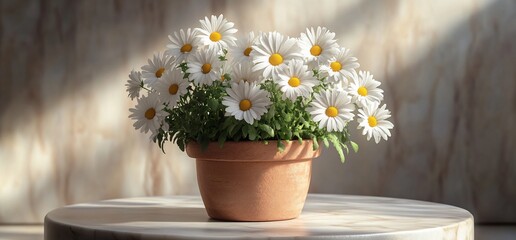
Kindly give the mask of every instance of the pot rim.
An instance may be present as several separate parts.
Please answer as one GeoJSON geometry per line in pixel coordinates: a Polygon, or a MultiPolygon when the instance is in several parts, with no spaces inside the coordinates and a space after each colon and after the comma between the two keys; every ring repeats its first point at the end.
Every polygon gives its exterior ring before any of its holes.
{"type": "Polygon", "coordinates": [[[203,151],[201,148],[200,144],[194,141],[189,142],[186,147],[186,152],[189,156],[198,160],[213,161],[251,162],[264,161],[303,161],[310,160],[319,156],[322,149],[313,150],[313,140],[307,139],[301,143],[297,140],[289,141],[283,140],[285,145],[285,150],[281,153],[277,148],[277,140],[269,140],[267,145],[262,141],[229,141],[225,142],[222,149],[217,142],[210,142],[207,148],[203,151]]]}

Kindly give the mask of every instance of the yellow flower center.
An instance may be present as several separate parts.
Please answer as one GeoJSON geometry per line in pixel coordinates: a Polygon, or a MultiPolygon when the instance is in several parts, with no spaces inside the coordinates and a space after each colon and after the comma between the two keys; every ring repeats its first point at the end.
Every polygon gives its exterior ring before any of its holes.
{"type": "Polygon", "coordinates": [[[145,118],[146,118],[150,120],[151,120],[155,117],[156,113],[155,109],[154,108],[150,108],[146,110],[145,114],[145,118]]]}
{"type": "Polygon", "coordinates": [[[246,99],[240,101],[239,106],[240,110],[245,111],[249,110],[252,106],[252,104],[250,100],[246,99]]]}
{"type": "Polygon", "coordinates": [[[169,93],[172,95],[176,95],[178,91],[178,87],[179,87],[178,85],[174,83],[175,84],[170,85],[169,89],[169,93]]]}
{"type": "Polygon", "coordinates": [[[212,42],[219,42],[217,41],[221,40],[222,36],[219,32],[212,32],[209,37],[212,42]]]}
{"type": "Polygon", "coordinates": [[[374,127],[377,126],[377,119],[373,116],[369,116],[368,119],[368,123],[370,127],[374,127]]]}
{"type": "Polygon", "coordinates": [[[201,70],[202,68],[202,73],[207,74],[211,71],[211,64],[207,63],[206,63],[202,65],[201,70]]]}
{"type": "Polygon", "coordinates": [[[338,114],[338,109],[336,107],[332,106],[331,106],[327,108],[325,112],[325,114],[329,117],[336,117],[338,114]]]}
{"type": "Polygon", "coordinates": [[[276,53],[273,54],[269,57],[269,61],[271,65],[276,66],[281,64],[282,62],[283,64],[283,58],[280,54],[276,53]]]}
{"type": "Polygon", "coordinates": [[[165,70],[165,68],[161,67],[163,68],[159,68],[155,73],[155,75],[157,78],[161,78],[165,70]]]}
{"type": "Polygon", "coordinates": [[[182,46],[180,50],[182,53],[189,52],[192,50],[192,45],[190,44],[186,44],[182,46]]]}
{"type": "Polygon", "coordinates": [[[362,86],[358,88],[357,93],[362,96],[367,96],[368,92],[366,88],[363,86],[362,86]]]}
{"type": "Polygon", "coordinates": [[[340,71],[342,68],[342,66],[340,62],[334,61],[336,62],[331,62],[330,66],[333,71],[336,72],[340,71]]]}
{"type": "Polygon", "coordinates": [[[311,47],[310,52],[313,56],[318,56],[322,53],[322,49],[319,45],[315,45],[311,47]]]}
{"type": "Polygon", "coordinates": [[[252,49],[253,48],[249,47],[245,49],[243,53],[244,53],[245,56],[249,56],[252,50],[252,49]]]}
{"type": "Polygon", "coordinates": [[[288,82],[288,84],[292,87],[297,87],[299,86],[301,82],[299,78],[295,77],[291,77],[288,82]]]}

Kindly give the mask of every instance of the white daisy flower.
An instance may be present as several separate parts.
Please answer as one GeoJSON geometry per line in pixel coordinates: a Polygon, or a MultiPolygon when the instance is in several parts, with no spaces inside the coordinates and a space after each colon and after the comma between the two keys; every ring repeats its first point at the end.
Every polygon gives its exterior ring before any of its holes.
{"type": "Polygon", "coordinates": [[[367,140],[369,141],[372,135],[377,143],[382,139],[387,140],[387,138],[391,136],[389,129],[392,129],[394,126],[391,122],[385,119],[390,118],[390,111],[386,109],[385,103],[380,109],[379,106],[379,102],[370,102],[361,109],[358,110],[358,115],[360,119],[358,129],[364,128],[363,131],[363,135],[367,135],[367,140]]]}
{"type": "Polygon", "coordinates": [[[167,45],[168,50],[164,53],[175,57],[177,63],[181,63],[186,60],[192,53],[196,52],[199,40],[196,36],[196,31],[192,31],[192,29],[188,28],[185,33],[184,29],[180,29],[180,32],[174,32],[174,36],[170,35],[168,36],[171,42],[171,43],[167,45]]]}
{"type": "Polygon", "coordinates": [[[297,39],[291,38],[286,38],[278,32],[271,32],[263,34],[257,39],[256,44],[252,47],[251,56],[253,57],[253,61],[255,65],[253,68],[254,71],[263,71],[263,78],[277,78],[277,74],[280,68],[286,65],[291,60],[302,56],[299,53],[299,48],[297,43],[297,39]]]}
{"type": "Polygon", "coordinates": [[[152,88],[156,82],[162,77],[166,70],[172,69],[174,61],[174,58],[170,56],[163,54],[159,53],[154,55],[152,60],[148,58],[148,65],[142,66],[142,75],[145,84],[148,84],[152,88]]]}
{"type": "Polygon", "coordinates": [[[141,88],[143,85],[143,83],[141,75],[142,75],[140,71],[135,71],[133,69],[129,75],[129,79],[125,85],[127,87],[126,91],[128,92],[128,95],[131,99],[132,100],[139,97],[141,88]]]}
{"type": "Polygon", "coordinates": [[[205,84],[210,85],[216,80],[220,79],[221,75],[220,73],[221,63],[218,58],[217,51],[218,50],[205,48],[198,51],[188,60],[187,64],[188,68],[187,73],[190,73],[189,78],[197,84],[205,84]]]}
{"type": "Polygon", "coordinates": [[[239,38],[236,42],[228,47],[228,53],[227,58],[233,63],[249,62],[252,61],[250,54],[252,51],[252,47],[256,41],[257,37],[255,36],[254,32],[250,32],[246,37],[239,38]]]}
{"type": "Polygon", "coordinates": [[[224,97],[222,102],[226,107],[226,115],[233,116],[238,120],[244,119],[248,124],[253,124],[255,120],[260,120],[262,115],[268,111],[267,107],[271,104],[267,91],[261,89],[255,83],[243,82],[238,83],[232,83],[231,88],[227,88],[226,92],[229,95],[224,97]]]}
{"type": "Polygon", "coordinates": [[[309,62],[321,63],[325,63],[332,57],[337,54],[338,50],[338,45],[335,39],[335,33],[331,32],[324,27],[317,27],[317,30],[314,30],[314,28],[306,29],[306,33],[301,33],[299,44],[303,55],[309,62]]]}
{"type": "Polygon", "coordinates": [[[237,38],[233,36],[238,30],[234,28],[234,23],[226,21],[222,14],[217,17],[213,15],[211,17],[211,21],[206,16],[204,20],[200,20],[202,27],[200,28],[196,28],[196,31],[198,31],[198,36],[200,40],[203,45],[207,45],[211,48],[217,49],[217,52],[222,49],[228,47],[228,44],[232,44],[237,38]]]}
{"type": "Polygon", "coordinates": [[[181,96],[185,94],[189,85],[188,79],[184,79],[181,70],[176,68],[171,71],[167,71],[159,82],[155,86],[156,91],[159,93],[159,98],[162,103],[167,103],[169,108],[176,106],[181,96]]]}
{"type": "Polygon", "coordinates": [[[352,120],[354,116],[353,112],[355,108],[351,101],[351,99],[345,91],[339,90],[325,90],[314,96],[314,99],[307,110],[311,115],[314,121],[319,123],[319,128],[324,129],[325,127],[328,132],[337,131],[342,132],[347,123],[352,120]]]}
{"type": "Polygon", "coordinates": [[[132,113],[128,117],[136,121],[133,125],[136,129],[140,129],[140,131],[146,133],[150,130],[155,136],[161,127],[163,119],[165,118],[166,114],[164,110],[164,105],[160,102],[156,93],[152,92],[148,96],[144,96],[138,99],[136,106],[128,110],[132,113]]]}
{"type": "Polygon", "coordinates": [[[238,83],[242,81],[253,83],[251,82],[257,83],[261,82],[262,78],[260,72],[252,70],[252,66],[253,66],[251,62],[244,61],[244,62],[234,64],[233,66],[233,70],[231,76],[231,80],[234,82],[238,83]]]}
{"type": "Polygon", "coordinates": [[[378,88],[381,84],[380,82],[373,79],[373,75],[369,72],[359,71],[359,76],[355,78],[350,82],[349,87],[349,91],[352,96],[352,100],[358,105],[362,107],[366,105],[371,102],[381,102],[383,99],[383,89],[378,88]]]}
{"type": "Polygon", "coordinates": [[[342,83],[346,88],[348,84],[348,78],[353,78],[353,76],[357,74],[355,69],[360,66],[358,62],[356,57],[351,56],[350,50],[345,48],[339,48],[337,55],[329,59],[326,65],[321,66],[321,72],[326,73],[329,82],[335,84],[342,83]]]}
{"type": "Polygon", "coordinates": [[[301,96],[307,98],[309,97],[313,90],[313,87],[317,85],[319,82],[313,75],[312,71],[308,70],[308,66],[304,64],[303,60],[294,59],[288,63],[288,65],[279,71],[278,76],[277,82],[280,86],[280,90],[284,93],[282,97],[292,99],[290,100],[295,101],[297,97],[301,96]]]}

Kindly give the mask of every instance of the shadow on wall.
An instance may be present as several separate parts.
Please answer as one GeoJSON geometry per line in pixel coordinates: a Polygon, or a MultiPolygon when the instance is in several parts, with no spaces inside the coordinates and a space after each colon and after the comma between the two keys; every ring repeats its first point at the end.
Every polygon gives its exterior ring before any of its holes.
{"type": "Polygon", "coordinates": [[[182,1],[141,1],[125,4],[121,1],[1,1],[0,6],[0,69],[2,73],[0,93],[0,203],[0,221],[30,222],[43,221],[41,217],[51,208],[76,202],[125,196],[182,193],[195,193],[195,178],[182,176],[193,163],[185,167],[177,166],[181,161],[163,161],[172,158],[182,158],[174,154],[178,148],[171,145],[167,148],[168,156],[164,156],[156,145],[148,142],[148,136],[135,132],[127,118],[129,107],[133,105],[126,97],[124,84],[130,69],[135,66],[142,66],[153,51],[159,51],[166,45],[168,31],[185,26],[195,26],[198,19],[184,16],[195,11],[201,16],[210,11],[211,5],[199,2],[184,5],[182,1]],[[165,9],[173,9],[179,14],[169,14],[165,9]],[[185,179],[192,180],[186,184],[185,179]]]}
{"type": "MultiPolygon", "coordinates": [[[[103,88],[105,84],[114,82],[121,83],[117,87],[124,91],[124,79],[104,79],[98,76],[111,75],[113,72],[144,64],[147,56],[141,53],[152,53],[164,48],[169,30],[185,25],[193,25],[197,19],[187,18],[180,14],[169,14],[161,8],[174,9],[178,12],[188,12],[193,6],[178,3],[182,1],[136,1],[126,5],[121,1],[36,1],[3,1],[0,6],[2,13],[0,25],[2,58],[0,58],[0,69],[2,73],[0,93],[0,116],[9,116],[9,119],[2,117],[2,122],[22,124],[27,112],[36,112],[36,116],[41,116],[63,101],[80,101],[87,97],[83,91],[103,88]],[[138,64],[134,64],[134,59],[139,59],[138,64]],[[18,109],[12,105],[24,107],[18,109]]],[[[17,131],[21,126],[14,125],[8,128],[2,128],[2,136],[10,136],[11,131],[17,131]]]]}
{"type": "MultiPolygon", "coordinates": [[[[426,199],[462,206],[471,211],[479,222],[501,222],[516,221],[516,208],[513,204],[516,200],[516,163],[516,151],[512,146],[516,146],[516,128],[511,127],[516,120],[516,70],[509,64],[502,64],[516,61],[516,54],[514,40],[516,36],[516,25],[512,24],[516,19],[516,3],[498,0],[481,9],[451,30],[446,38],[436,43],[435,47],[429,49],[428,54],[412,65],[395,73],[388,73],[387,86],[393,94],[393,108],[398,109],[398,113],[393,115],[393,120],[401,124],[395,131],[396,138],[388,153],[389,159],[383,167],[381,175],[386,177],[379,187],[390,191],[395,185],[385,186],[399,166],[407,165],[407,161],[426,161],[417,172],[428,172],[422,176],[427,177],[429,194],[426,199]],[[416,114],[422,120],[418,126],[417,135],[414,139],[413,126],[414,122],[407,119],[416,114]],[[422,86],[427,87],[427,93],[419,97],[411,91],[422,86]],[[441,62],[432,68],[425,67],[428,62],[441,62]],[[507,16],[496,21],[491,18],[498,15],[507,16]],[[415,100],[416,106],[412,105],[411,100],[415,100]],[[406,147],[411,148],[408,155],[406,147]],[[426,78],[420,76],[432,76],[426,78]],[[425,124],[429,120],[431,124],[425,124]]],[[[414,178],[414,190],[418,191],[420,178],[414,178]]],[[[407,190],[403,195],[410,195],[407,190]]]]}
{"type": "MultiPolygon", "coordinates": [[[[424,26],[415,21],[406,25],[422,32],[419,37],[427,39],[430,44],[419,59],[410,62],[411,55],[419,53],[412,47],[417,44],[406,39],[417,36],[398,35],[398,29],[383,29],[387,36],[383,46],[390,48],[385,56],[384,79],[377,78],[382,81],[387,105],[393,111],[392,120],[395,124],[392,139],[377,146],[359,139],[360,153],[348,155],[350,159],[343,167],[337,160],[336,153],[330,150],[320,158],[334,158],[314,163],[314,178],[312,188],[313,192],[331,192],[390,196],[435,201],[464,207],[473,213],[477,222],[516,222],[516,188],[512,187],[516,185],[516,128],[512,127],[516,119],[516,71],[512,65],[516,58],[514,39],[516,35],[516,3],[508,1],[493,1],[481,8],[441,36],[431,32],[425,32],[424,26]]],[[[385,6],[378,4],[373,8],[376,15],[381,16],[385,6]]],[[[384,24],[394,19],[381,19],[374,24],[384,24]]],[[[362,132],[354,131],[352,135],[359,136],[362,132]]],[[[333,28],[337,33],[344,28],[333,28]]],[[[357,18],[356,22],[367,21],[363,19],[357,18]]]]}

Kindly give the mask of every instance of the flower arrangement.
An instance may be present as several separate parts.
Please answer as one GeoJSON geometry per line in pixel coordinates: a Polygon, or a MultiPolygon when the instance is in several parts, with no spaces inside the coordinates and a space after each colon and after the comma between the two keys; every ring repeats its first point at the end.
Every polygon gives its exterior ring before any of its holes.
{"type": "MultiPolygon", "coordinates": [[[[356,118],[357,126],[369,140],[373,137],[376,143],[389,137],[393,124],[388,120],[390,113],[385,104],[380,106],[383,99],[383,90],[379,88],[380,84],[368,71],[355,71],[360,66],[349,50],[337,44],[334,33],[323,27],[309,28],[297,38],[287,37],[277,32],[257,33],[251,32],[237,40],[235,26],[221,15],[200,20],[201,28],[181,30],[169,36],[170,41],[165,52],[155,54],[140,71],[131,71],[126,87],[131,99],[137,99],[136,107],[130,109],[130,118],[134,120],[134,127],[145,133],[151,132],[151,138],[162,148],[166,141],[176,142],[182,151],[190,141],[195,141],[206,147],[209,142],[218,142],[221,146],[227,141],[313,140],[314,148],[318,148],[320,143],[335,147],[343,162],[345,158],[344,151],[349,152],[350,147],[357,152],[359,146],[350,139],[349,125],[356,118]]],[[[284,146],[282,141],[276,141],[281,152],[284,146]]]]}

